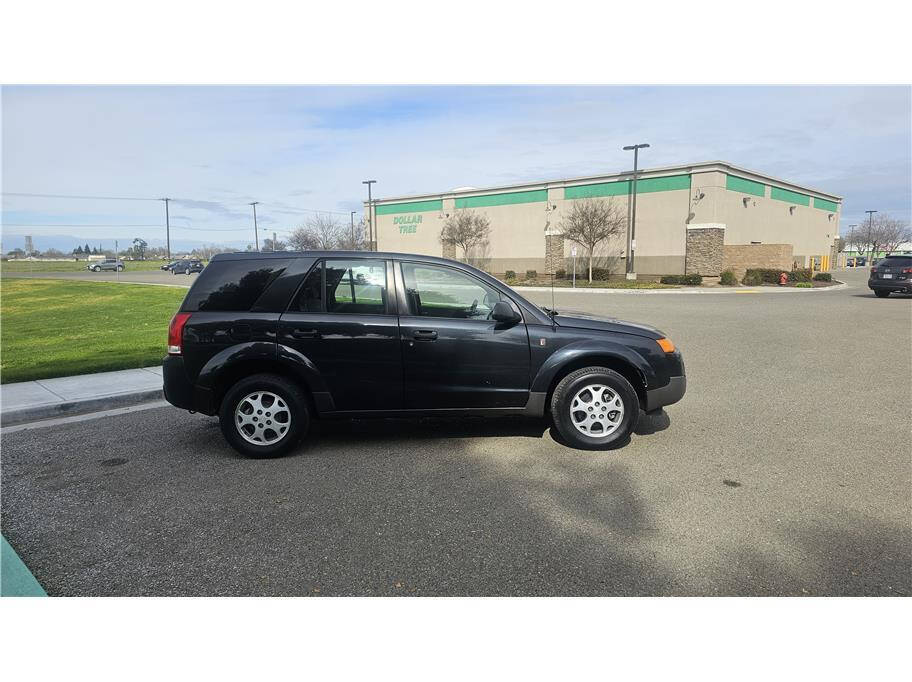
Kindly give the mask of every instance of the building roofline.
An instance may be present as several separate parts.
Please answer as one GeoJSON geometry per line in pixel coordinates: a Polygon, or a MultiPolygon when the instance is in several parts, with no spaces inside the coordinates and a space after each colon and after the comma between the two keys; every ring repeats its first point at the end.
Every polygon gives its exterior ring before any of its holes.
{"type": "MultiPolygon", "coordinates": [[[[391,203],[462,197],[501,192],[543,189],[628,179],[633,175],[632,169],[624,172],[511,184],[462,190],[380,198],[374,199],[376,205],[391,203]]],[[[637,178],[658,177],[674,174],[717,171],[728,172],[773,186],[800,192],[841,203],[843,197],[817,189],[804,186],[754,171],[720,160],[714,160],[690,164],[638,169],[637,178]]]]}

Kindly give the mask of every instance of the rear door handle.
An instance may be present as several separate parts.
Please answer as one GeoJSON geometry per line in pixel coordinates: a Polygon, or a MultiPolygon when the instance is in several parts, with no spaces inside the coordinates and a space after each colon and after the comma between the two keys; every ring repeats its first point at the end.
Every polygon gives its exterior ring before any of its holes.
{"type": "Polygon", "coordinates": [[[320,332],[316,329],[293,329],[291,333],[292,337],[297,339],[316,338],[320,338],[320,332]]]}
{"type": "Polygon", "coordinates": [[[437,339],[438,335],[437,331],[433,330],[415,330],[412,337],[416,340],[432,341],[437,339]]]}

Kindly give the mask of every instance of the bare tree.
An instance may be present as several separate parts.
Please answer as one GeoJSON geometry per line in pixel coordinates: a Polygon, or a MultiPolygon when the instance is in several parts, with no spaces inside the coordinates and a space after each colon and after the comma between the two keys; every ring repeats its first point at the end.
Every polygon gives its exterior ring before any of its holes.
{"type": "Polygon", "coordinates": [[[365,224],[362,220],[355,224],[353,230],[350,226],[341,225],[341,235],[339,239],[338,246],[341,250],[367,250],[365,224]]]}
{"type": "Polygon", "coordinates": [[[302,251],[313,250],[318,249],[317,240],[314,234],[310,231],[306,225],[301,225],[292,231],[288,237],[287,242],[290,248],[295,251],[302,251]]]}
{"type": "Polygon", "coordinates": [[[626,216],[619,205],[610,200],[594,199],[586,199],[575,201],[569,212],[562,220],[560,225],[564,238],[579,244],[588,252],[588,279],[591,284],[594,253],[598,246],[614,237],[623,233],[626,225],[626,216]]]}
{"type": "Polygon", "coordinates": [[[446,219],[440,235],[440,241],[445,244],[461,248],[463,252],[463,259],[467,261],[470,257],[470,251],[479,249],[484,252],[489,242],[490,228],[490,221],[485,215],[465,210],[455,212],[446,219]]]}
{"type": "Polygon", "coordinates": [[[285,251],[287,248],[287,243],[277,238],[273,244],[272,238],[265,238],[263,244],[262,251],[266,252],[279,251],[285,251]]]}
{"type": "Polygon", "coordinates": [[[879,218],[881,220],[875,220],[875,228],[880,245],[882,250],[888,254],[894,251],[901,245],[912,240],[912,231],[908,224],[885,215],[879,218]]]}

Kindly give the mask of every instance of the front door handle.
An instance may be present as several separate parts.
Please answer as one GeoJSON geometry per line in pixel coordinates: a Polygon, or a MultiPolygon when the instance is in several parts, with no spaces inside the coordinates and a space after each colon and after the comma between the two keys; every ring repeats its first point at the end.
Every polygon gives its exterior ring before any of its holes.
{"type": "Polygon", "coordinates": [[[415,330],[412,337],[416,340],[427,341],[432,341],[437,339],[438,335],[437,331],[433,330],[415,330]]]}
{"type": "Polygon", "coordinates": [[[316,338],[320,338],[320,332],[316,329],[293,329],[291,333],[292,337],[298,339],[316,338]]]}

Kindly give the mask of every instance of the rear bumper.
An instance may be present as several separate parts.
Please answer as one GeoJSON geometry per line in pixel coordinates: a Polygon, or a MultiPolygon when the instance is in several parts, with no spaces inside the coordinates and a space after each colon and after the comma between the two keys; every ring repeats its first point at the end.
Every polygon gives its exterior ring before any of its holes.
{"type": "Polygon", "coordinates": [[[869,280],[868,283],[869,288],[873,290],[882,290],[896,292],[900,291],[905,292],[912,293],[912,280],[879,280],[869,280]]]}
{"type": "Polygon", "coordinates": [[[646,411],[652,411],[660,408],[680,401],[686,391],[686,376],[670,377],[669,383],[665,386],[655,389],[646,391],[646,411]]]}
{"type": "Polygon", "coordinates": [[[168,355],[163,362],[163,390],[165,399],[173,405],[180,408],[208,415],[214,415],[217,407],[213,398],[213,391],[207,388],[196,385],[189,380],[184,364],[183,357],[168,355]]]}

